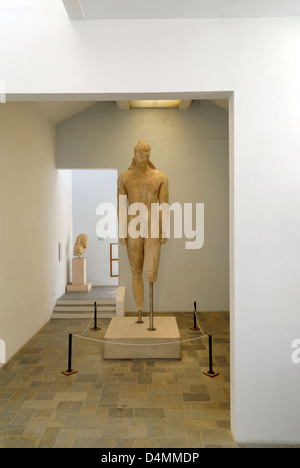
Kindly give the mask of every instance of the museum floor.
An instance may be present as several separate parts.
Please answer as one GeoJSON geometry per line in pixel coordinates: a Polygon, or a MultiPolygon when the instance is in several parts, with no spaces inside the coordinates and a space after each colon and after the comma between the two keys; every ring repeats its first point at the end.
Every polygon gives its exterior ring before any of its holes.
{"type": "MultiPolygon", "coordinates": [[[[87,327],[89,320],[51,320],[0,372],[0,448],[125,448],[129,447],[162,448],[191,448],[236,447],[230,430],[229,345],[229,316],[225,313],[200,314],[203,330],[214,335],[214,350],[215,368],[221,375],[213,379],[204,376],[203,371],[208,371],[208,338],[182,343],[182,361],[103,361],[103,343],[73,337],[73,367],[79,374],[67,377],[60,372],[67,368],[67,345],[69,332],[80,335],[87,327]]],[[[182,340],[200,336],[189,330],[193,323],[192,314],[176,314],[182,340]]],[[[96,340],[102,340],[110,320],[105,318],[100,324],[103,329],[98,332],[86,331],[84,335],[96,340]]]]}

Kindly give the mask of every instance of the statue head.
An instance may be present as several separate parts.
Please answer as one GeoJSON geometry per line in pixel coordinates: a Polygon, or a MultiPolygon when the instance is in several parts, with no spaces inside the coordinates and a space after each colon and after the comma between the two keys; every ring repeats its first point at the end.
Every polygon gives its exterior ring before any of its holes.
{"type": "Polygon", "coordinates": [[[151,163],[150,158],[151,146],[143,140],[139,140],[137,144],[134,148],[134,157],[132,161],[132,163],[129,169],[129,170],[134,168],[135,167],[143,167],[147,166],[147,165],[153,169],[156,169],[152,162],[151,163]]]}
{"type": "Polygon", "coordinates": [[[77,238],[75,243],[74,250],[74,256],[79,257],[84,253],[88,245],[88,236],[84,234],[80,234],[77,238]]]}

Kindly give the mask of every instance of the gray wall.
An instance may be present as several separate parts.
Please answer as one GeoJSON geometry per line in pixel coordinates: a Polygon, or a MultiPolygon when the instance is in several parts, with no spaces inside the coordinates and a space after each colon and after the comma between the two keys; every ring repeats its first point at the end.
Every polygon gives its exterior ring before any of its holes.
{"type": "Polygon", "coordinates": [[[104,202],[110,203],[117,207],[117,170],[72,170],[73,230],[73,246],[75,243],[76,239],[79,234],[83,233],[87,235],[89,239],[88,247],[84,254],[87,259],[87,279],[95,285],[110,286],[118,285],[118,278],[110,278],[110,243],[118,242],[118,239],[99,239],[96,230],[96,226],[100,218],[96,213],[97,206],[104,202]]]}
{"type": "MultiPolygon", "coordinates": [[[[170,187],[170,202],[191,203],[205,203],[205,243],[201,250],[185,250],[186,239],[171,239],[163,247],[158,282],[155,286],[155,310],[159,312],[166,311],[193,311],[193,302],[197,301],[198,309],[204,311],[220,311],[229,309],[229,179],[228,156],[228,113],[209,101],[199,101],[193,103],[189,110],[181,111],[174,109],[139,109],[121,112],[113,102],[101,102],[57,126],[57,168],[115,168],[120,173],[127,169],[133,156],[133,148],[139,139],[143,139],[150,143],[152,150],[151,158],[157,168],[168,176],[170,187]]],[[[135,310],[131,289],[131,276],[125,248],[120,248],[120,285],[127,286],[126,311],[135,310]]],[[[145,291],[147,311],[148,289],[146,285],[145,291]]]]}

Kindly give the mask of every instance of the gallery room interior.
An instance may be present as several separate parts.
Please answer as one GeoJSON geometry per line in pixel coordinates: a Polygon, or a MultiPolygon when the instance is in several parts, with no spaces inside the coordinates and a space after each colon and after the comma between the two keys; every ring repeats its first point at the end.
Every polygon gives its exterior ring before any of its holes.
{"type": "MultiPolygon", "coordinates": [[[[300,197],[300,99],[299,94],[300,6],[298,1],[234,0],[194,1],[170,1],[70,0],[0,0],[0,109],[1,205],[0,384],[0,448],[89,448],[116,449],[135,448],[162,449],[282,447],[300,447],[298,391],[300,383],[299,201],[300,197]],[[168,233],[159,217],[159,236],[140,235],[145,220],[141,209],[156,203],[168,205],[168,233]],[[139,202],[139,239],[127,235],[133,225],[130,206],[139,202]],[[119,229],[122,222],[121,196],[126,197],[126,240],[119,229]]],[[[154,226],[156,218],[150,215],[146,229],[154,226]]]]}

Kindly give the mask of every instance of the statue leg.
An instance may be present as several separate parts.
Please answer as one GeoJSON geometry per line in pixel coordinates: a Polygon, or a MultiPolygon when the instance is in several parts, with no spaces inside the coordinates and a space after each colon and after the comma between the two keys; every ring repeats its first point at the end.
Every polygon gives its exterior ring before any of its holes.
{"type": "Polygon", "coordinates": [[[153,238],[155,239],[147,238],[149,239],[145,239],[144,259],[145,263],[145,271],[148,283],[157,282],[159,265],[160,261],[161,247],[160,239],[153,238]]]}
{"type": "Polygon", "coordinates": [[[142,274],[142,272],[138,271],[133,271],[132,281],[132,285],[133,293],[136,305],[139,312],[143,310],[144,306],[144,284],[142,274]]]}
{"type": "Polygon", "coordinates": [[[145,249],[144,253],[145,259],[145,271],[149,285],[149,302],[150,322],[149,331],[155,331],[154,324],[154,318],[153,301],[154,303],[153,294],[153,283],[157,281],[160,258],[161,246],[160,239],[150,239],[145,239],[145,249]]]}
{"type": "Polygon", "coordinates": [[[135,239],[128,237],[127,244],[128,257],[132,272],[132,285],[133,293],[136,305],[139,312],[139,321],[141,324],[141,313],[144,307],[144,288],[143,275],[144,253],[144,239],[139,238],[135,239]]]}

